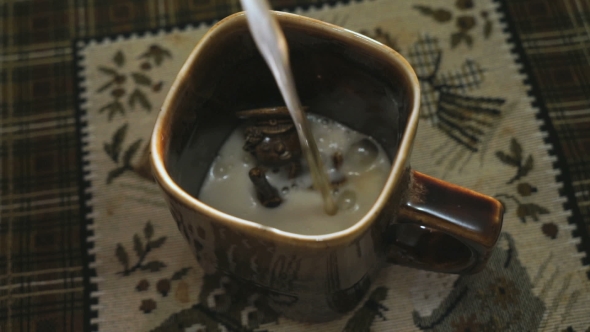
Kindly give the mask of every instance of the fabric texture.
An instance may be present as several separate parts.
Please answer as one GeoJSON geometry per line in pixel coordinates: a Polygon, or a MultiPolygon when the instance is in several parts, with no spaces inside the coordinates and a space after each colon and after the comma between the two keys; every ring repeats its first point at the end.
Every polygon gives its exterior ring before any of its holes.
{"type": "MultiPolygon", "coordinates": [[[[585,311],[590,305],[587,279],[567,221],[572,212],[564,208],[565,198],[560,196],[561,184],[555,177],[560,172],[552,167],[556,158],[550,155],[532,98],[527,95],[528,87],[507,44],[497,4],[484,1],[470,7],[469,2],[423,0],[418,4],[382,0],[299,10],[294,12],[346,27],[376,39],[401,52],[416,70],[422,87],[421,120],[411,161],[415,169],[496,197],[504,203],[506,211],[502,237],[488,267],[482,274],[461,277],[427,272],[396,266],[386,266],[375,281],[367,301],[339,320],[307,327],[319,330],[406,330],[461,331],[487,328],[491,330],[585,329],[590,323],[585,311]]],[[[92,326],[98,330],[179,331],[225,328],[229,329],[300,330],[306,325],[281,317],[250,292],[232,290],[233,281],[225,277],[207,274],[196,262],[171,217],[156,185],[146,171],[148,144],[157,114],[157,109],[189,53],[210,26],[202,26],[78,43],[78,53],[83,101],[82,108],[85,178],[90,184],[88,188],[93,248],[96,291],[90,296],[97,301],[92,326]]],[[[284,273],[293,273],[287,264],[284,273]]]]}
{"type": "MultiPolygon", "coordinates": [[[[227,297],[227,290],[215,276],[203,278],[207,287],[196,284],[202,270],[188,257],[176,230],[168,229],[170,220],[152,185],[138,176],[150,124],[184,54],[192,45],[163,44],[167,38],[190,31],[192,44],[210,23],[240,9],[237,1],[160,0],[58,1],[2,1],[0,12],[0,331],[61,331],[104,330],[116,321],[139,317],[130,330],[170,329],[174,322],[195,319],[185,330],[196,331],[201,323],[210,329],[234,329],[238,311],[252,320],[237,320],[243,329],[269,330],[298,329],[298,325],[273,318],[272,312],[249,314],[246,303],[228,304],[224,316],[209,308],[227,297]],[[110,187],[111,202],[137,191],[135,206],[146,206],[145,199],[152,198],[149,218],[130,219],[118,225],[101,224],[109,216],[95,212],[97,188],[110,187]],[[109,67],[126,76],[125,95],[115,96],[116,81],[99,94],[96,90],[79,91],[79,84],[107,84],[112,75],[97,71],[98,66],[109,67]],[[90,115],[117,98],[121,100],[126,115],[122,116],[115,105],[102,111],[103,120],[115,108],[111,126],[105,129],[77,115],[78,108],[90,115]],[[124,276],[117,243],[121,243],[132,269],[141,257],[133,250],[135,233],[143,245],[155,240],[140,267],[124,276]],[[104,143],[112,144],[115,131],[123,132],[118,160],[108,159],[104,143]],[[88,135],[83,141],[95,146],[93,158],[91,149],[81,150],[81,136],[98,128],[96,136],[88,135]],[[115,318],[100,314],[111,306],[122,307],[129,305],[115,318]],[[94,47],[94,61],[76,59],[76,52],[87,53],[94,47]],[[120,67],[114,60],[119,49],[126,60],[120,67]],[[184,258],[171,263],[164,251],[184,258]],[[186,25],[204,22],[206,26],[186,29],[186,25]],[[101,301],[101,296],[117,296],[113,302],[101,301]],[[105,175],[120,173],[107,185],[105,175]],[[93,168],[93,161],[109,166],[105,169],[93,168]],[[82,175],[83,155],[89,173],[82,175]],[[109,103],[92,104],[93,97],[109,103]],[[136,90],[133,105],[129,107],[129,98],[136,90]],[[101,274],[100,266],[112,269],[101,274]]],[[[435,148],[417,145],[413,160],[414,168],[499,197],[507,206],[505,233],[486,273],[471,277],[440,276],[398,267],[384,270],[365,304],[340,321],[316,328],[357,331],[369,328],[405,330],[431,329],[456,331],[475,330],[552,330],[583,331],[590,326],[587,307],[588,279],[579,276],[588,272],[590,217],[590,146],[588,106],[589,40],[588,26],[590,7],[588,0],[515,0],[493,3],[464,0],[439,2],[415,0],[402,5],[416,27],[404,31],[389,21],[399,16],[397,5],[385,8],[377,21],[358,12],[337,20],[327,14],[322,19],[353,28],[396,48],[412,61],[420,75],[436,74],[432,82],[422,80],[425,96],[420,135],[435,135],[448,151],[432,152],[438,164],[420,163],[419,156],[435,148]],[[488,118],[496,127],[482,129],[485,143],[467,147],[451,137],[436,102],[472,103],[454,95],[493,98],[485,106],[501,112],[488,118]],[[511,88],[526,83],[510,91],[497,82],[500,69],[481,47],[504,54],[511,88]],[[480,184],[473,180],[482,169],[498,177],[480,184]],[[432,49],[442,49],[440,71],[433,69],[432,49]],[[532,169],[510,184],[504,184],[527,167],[528,155],[533,156],[532,169]],[[441,92],[441,82],[460,82],[461,88],[441,92]],[[509,158],[521,149],[522,158],[520,167],[509,158]],[[499,308],[526,308],[518,315],[499,308]],[[514,120],[526,123],[523,127],[510,125],[514,120]]],[[[317,1],[272,1],[274,9],[312,9],[313,15],[321,15],[317,1]]],[[[465,140],[466,135],[450,130],[465,140]]]]}

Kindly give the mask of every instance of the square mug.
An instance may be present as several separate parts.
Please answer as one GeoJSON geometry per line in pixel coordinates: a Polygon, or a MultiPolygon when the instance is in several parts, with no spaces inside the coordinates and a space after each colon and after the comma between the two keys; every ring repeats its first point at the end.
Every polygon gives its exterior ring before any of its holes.
{"type": "Polygon", "coordinates": [[[272,308],[291,319],[316,322],[334,319],[354,308],[367,292],[376,274],[384,264],[391,263],[439,272],[465,274],[478,272],[484,267],[499,236],[502,224],[503,208],[495,199],[412,170],[408,164],[419,117],[420,87],[417,77],[409,63],[397,52],[370,38],[334,25],[294,14],[274,12],[289,44],[291,64],[300,98],[310,111],[332,119],[373,138],[383,147],[392,162],[390,171],[377,200],[365,215],[352,226],[339,232],[315,236],[290,233],[227,214],[203,203],[196,196],[220,147],[240,122],[235,112],[284,104],[271,73],[258,51],[248,29],[244,12],[230,16],[215,24],[195,47],[177,76],[167,96],[157,120],[151,142],[151,164],[155,179],[161,188],[176,223],[206,273],[221,273],[256,289],[267,298],[272,308]],[[193,164],[184,165],[178,160],[190,141],[194,149],[193,164]],[[365,75],[376,79],[383,85],[371,87],[349,82],[362,82],[365,75]],[[376,93],[392,98],[396,107],[390,107],[376,99],[376,93]],[[183,183],[182,177],[191,175],[190,184],[183,183]]]}

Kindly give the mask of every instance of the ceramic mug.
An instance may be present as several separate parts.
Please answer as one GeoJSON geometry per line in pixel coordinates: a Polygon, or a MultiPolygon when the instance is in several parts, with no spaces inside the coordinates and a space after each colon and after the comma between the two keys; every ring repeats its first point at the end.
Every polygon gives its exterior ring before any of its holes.
{"type": "Polygon", "coordinates": [[[324,321],[333,319],[355,307],[366,293],[379,268],[387,262],[440,272],[465,274],[478,272],[484,267],[500,234],[503,212],[501,204],[492,198],[411,170],[409,164],[411,150],[419,119],[420,86],[412,67],[400,54],[378,42],[348,30],[321,21],[286,13],[275,13],[288,41],[292,66],[301,100],[313,112],[329,117],[373,138],[380,143],[392,161],[390,173],[377,200],[366,215],[351,227],[339,232],[320,236],[299,235],[264,226],[229,215],[203,203],[189,193],[197,193],[219,148],[238,122],[235,112],[258,107],[282,105],[282,99],[273,78],[250,36],[245,15],[239,12],[214,25],[192,51],[173,84],[157,120],[151,143],[151,161],[155,178],[162,190],[175,220],[198,260],[207,273],[221,273],[253,287],[266,296],[272,308],[293,319],[305,321],[324,321]],[[190,171],[178,161],[189,141],[196,147],[190,171]],[[382,83],[378,88],[361,84],[368,76],[382,83]],[[192,187],[181,180],[188,173],[192,178],[192,187]]]}

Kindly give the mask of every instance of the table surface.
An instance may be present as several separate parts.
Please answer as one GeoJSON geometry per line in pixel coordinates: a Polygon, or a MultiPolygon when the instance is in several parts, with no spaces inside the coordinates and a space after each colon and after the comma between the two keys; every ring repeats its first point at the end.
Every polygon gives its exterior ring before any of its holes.
{"type": "MultiPolygon", "coordinates": [[[[212,1],[184,0],[157,1],[121,0],[90,1],[11,0],[0,3],[0,184],[0,332],[7,320],[7,307],[12,304],[10,297],[4,294],[3,285],[11,285],[11,280],[34,274],[50,274],[68,268],[81,282],[66,295],[51,297],[41,293],[29,296],[15,314],[28,317],[29,325],[11,326],[14,331],[29,331],[34,321],[42,321],[57,315],[63,316],[66,323],[58,327],[46,325],[48,331],[78,331],[88,326],[90,273],[85,267],[86,254],[81,164],[77,115],[78,102],[74,48],[76,41],[200,22],[211,22],[240,10],[239,2],[231,0],[212,1]]],[[[555,168],[561,170],[557,180],[563,182],[563,196],[567,198],[566,209],[571,210],[570,223],[576,225],[574,236],[580,238],[579,251],[590,255],[590,82],[590,0],[501,0],[500,7],[507,15],[507,25],[514,39],[514,49],[524,72],[530,79],[530,95],[539,109],[542,126],[547,133],[546,142],[553,146],[552,154],[556,157],[555,168]]],[[[325,2],[305,0],[272,0],[274,9],[314,6],[325,2]]],[[[585,266],[590,264],[589,258],[583,258],[585,266]]]]}

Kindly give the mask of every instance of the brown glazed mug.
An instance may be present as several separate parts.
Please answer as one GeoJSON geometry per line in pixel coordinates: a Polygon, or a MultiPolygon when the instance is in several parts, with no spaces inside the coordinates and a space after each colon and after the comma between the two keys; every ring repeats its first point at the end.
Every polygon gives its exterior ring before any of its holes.
{"type": "Polygon", "coordinates": [[[390,173],[377,200],[366,215],[351,227],[339,232],[317,236],[293,234],[232,216],[204,204],[195,197],[220,146],[240,121],[235,115],[237,111],[284,104],[274,80],[250,36],[245,15],[239,12],[217,23],[194,48],[172,86],[157,120],[151,143],[151,161],[155,178],[163,191],[173,216],[201,265],[209,273],[218,272],[253,287],[266,296],[272,308],[293,319],[305,321],[324,321],[333,319],[355,307],[366,293],[379,268],[386,262],[439,272],[465,274],[478,272],[484,267],[500,234],[503,212],[501,204],[492,198],[411,170],[409,166],[410,155],[419,117],[420,86],[412,67],[400,54],[376,41],[337,26],[293,14],[275,13],[289,43],[291,64],[302,103],[312,112],[331,118],[372,137],[381,144],[392,162],[390,173]],[[189,171],[178,161],[189,142],[195,149],[189,171]],[[183,184],[182,175],[192,177],[191,184],[183,184]]]}

